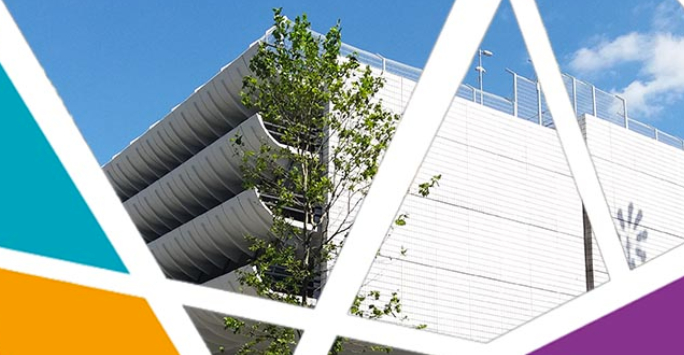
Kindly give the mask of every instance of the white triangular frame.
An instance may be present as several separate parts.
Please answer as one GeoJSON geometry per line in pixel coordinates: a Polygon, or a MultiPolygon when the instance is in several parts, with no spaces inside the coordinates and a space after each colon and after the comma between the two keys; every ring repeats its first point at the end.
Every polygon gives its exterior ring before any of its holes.
{"type": "Polygon", "coordinates": [[[0,61],[58,156],[129,270],[129,275],[0,248],[0,268],[26,273],[146,298],[180,354],[198,354],[208,351],[183,308],[185,305],[305,330],[296,355],[325,354],[337,335],[428,354],[493,354],[528,353],[680,278],[684,269],[684,247],[678,247],[634,270],[629,270],[595,171],[564,88],[559,69],[538,10],[534,0],[510,0],[556,125],[560,141],[596,234],[611,281],[541,316],[486,344],[380,322],[373,322],[346,315],[347,311],[371,266],[375,254],[409,186],[439,127],[454,94],[499,5],[502,0],[458,0],[454,4],[406,110],[402,123],[386,156],[316,309],[303,309],[275,302],[168,280],[162,274],[53,87],[17,27],[4,4],[0,1],[0,61]]]}

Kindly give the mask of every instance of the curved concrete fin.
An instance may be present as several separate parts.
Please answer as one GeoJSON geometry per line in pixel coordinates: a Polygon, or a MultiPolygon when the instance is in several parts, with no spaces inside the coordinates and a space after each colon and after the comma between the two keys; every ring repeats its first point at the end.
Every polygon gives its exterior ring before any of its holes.
{"type": "Polygon", "coordinates": [[[227,201],[244,190],[241,169],[242,159],[238,151],[240,147],[233,144],[233,140],[239,137],[246,148],[254,150],[265,144],[275,149],[284,148],[267,131],[259,115],[254,115],[227,134],[223,136],[178,167],[126,201],[124,205],[134,222],[148,242],[176,228],[222,203],[227,201]]]}
{"type": "Polygon", "coordinates": [[[175,108],[165,117],[153,125],[143,134],[130,143],[122,152],[112,158],[103,168],[123,202],[191,157],[195,153],[213,142],[238,125],[255,112],[241,105],[240,94],[242,87],[242,78],[250,73],[249,62],[257,50],[259,43],[255,43],[238,58],[226,66],[215,76],[199,88],[187,99],[175,108]]]}
{"type": "Polygon", "coordinates": [[[212,209],[198,217],[152,242],[148,246],[167,275],[187,275],[181,279],[192,282],[217,276],[230,270],[211,269],[210,265],[220,263],[222,258],[226,266],[228,261],[232,261],[231,268],[239,268],[250,257],[249,242],[245,237],[247,235],[262,239],[270,238],[269,232],[273,222],[273,218],[270,211],[260,200],[256,191],[252,190],[246,190],[228,201],[212,209]],[[214,225],[217,221],[223,225],[219,228],[214,225]],[[212,225],[214,228],[201,228],[206,225],[212,225]]]}

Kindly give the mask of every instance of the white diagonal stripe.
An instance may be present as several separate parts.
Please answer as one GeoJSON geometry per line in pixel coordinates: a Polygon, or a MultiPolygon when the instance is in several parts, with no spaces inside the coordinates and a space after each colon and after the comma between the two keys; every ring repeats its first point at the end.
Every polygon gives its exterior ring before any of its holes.
{"type": "Polygon", "coordinates": [[[386,152],[378,172],[361,207],[329,279],[316,306],[319,324],[313,324],[306,330],[296,349],[296,355],[323,354],[329,350],[337,334],[323,323],[336,323],[339,317],[345,317],[367,274],[387,232],[437,132],[476,51],[498,7],[500,0],[457,0],[452,8],[405,110],[392,142],[386,152]]]}
{"type": "MultiPolygon", "coordinates": [[[[107,180],[60,98],[23,37],[4,4],[0,2],[0,61],[17,90],[42,131],[115,249],[133,277],[151,284],[165,279],[163,275],[107,180]]],[[[207,352],[204,343],[181,305],[168,305],[162,293],[156,293],[150,288],[151,293],[146,295],[149,303],[178,350],[182,353],[198,353],[207,352]]]]}
{"type": "MultiPolygon", "coordinates": [[[[154,310],[181,354],[196,354],[207,352],[181,305],[186,305],[264,322],[307,330],[297,353],[323,354],[337,335],[429,354],[504,354],[529,352],[666,284],[680,278],[684,265],[684,247],[677,248],[629,273],[611,219],[597,179],[560,78],[560,74],[535,3],[531,0],[512,0],[513,6],[545,93],[573,174],[590,216],[612,278],[611,282],[550,312],[487,344],[478,343],[405,327],[347,316],[347,310],[365,275],[406,190],[387,177],[391,169],[383,164],[381,172],[389,194],[397,193],[398,197],[383,201],[377,191],[373,196],[380,208],[364,207],[365,224],[380,231],[360,238],[362,229],[352,230],[353,248],[347,243],[339,261],[346,260],[348,272],[334,271],[321,300],[327,305],[313,310],[165,279],[98,166],[54,90],[0,0],[0,60],[93,212],[131,272],[129,275],[0,248],[0,268],[26,273],[149,299],[154,310]],[[390,200],[397,203],[391,214],[385,212],[390,200]],[[340,278],[349,275],[355,276],[346,282],[340,278]],[[356,265],[360,259],[369,262],[356,265]]],[[[427,65],[431,74],[421,78],[421,93],[433,98],[418,95],[411,100],[411,117],[427,117],[425,121],[412,120],[414,126],[402,125],[402,139],[415,145],[419,138],[426,151],[432,138],[425,130],[437,129],[443,115],[435,116],[441,106],[430,106],[428,111],[419,110],[421,102],[442,102],[452,85],[444,80],[452,77],[454,90],[470,62],[471,56],[456,56],[455,51],[474,52],[482,36],[472,36],[473,31],[483,34],[495,11],[498,1],[459,0],[453,8],[427,65]],[[465,27],[468,38],[453,36],[465,27]],[[445,78],[435,78],[436,73],[445,78]]],[[[424,154],[419,157],[412,156],[410,162],[418,165],[403,167],[398,163],[407,161],[403,155],[393,163],[395,172],[408,172],[401,183],[413,176],[424,154]]]]}
{"type": "Polygon", "coordinates": [[[585,207],[598,242],[603,260],[612,281],[626,276],[629,271],[628,265],[602,189],[594,166],[565,88],[557,62],[540,15],[534,0],[510,0],[530,55],[546,99],[547,105],[551,111],[557,134],[578,191],[585,207]]]}

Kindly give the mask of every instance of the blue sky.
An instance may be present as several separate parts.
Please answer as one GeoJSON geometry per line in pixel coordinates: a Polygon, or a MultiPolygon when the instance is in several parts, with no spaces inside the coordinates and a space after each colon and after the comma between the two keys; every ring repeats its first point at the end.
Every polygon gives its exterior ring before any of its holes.
{"type": "MultiPolygon", "coordinates": [[[[423,66],[453,1],[435,0],[429,2],[384,0],[331,2],[302,0],[292,1],[148,1],[4,0],[98,159],[102,164],[189,95],[241,52],[271,25],[272,7],[282,7],[290,18],[306,11],[316,31],[325,32],[339,17],[342,21],[344,41],[355,46],[416,67],[423,66]]],[[[596,84],[598,88],[625,95],[629,100],[630,115],[668,132],[684,137],[684,54],[684,12],[675,0],[571,1],[538,0],[539,6],[561,67],[565,71],[596,84]]],[[[510,6],[504,1],[481,47],[495,52],[494,58],[486,58],[485,90],[510,98],[512,82],[506,67],[532,78],[534,73],[510,6]]],[[[477,86],[476,72],[472,71],[464,82],[477,86]]]]}

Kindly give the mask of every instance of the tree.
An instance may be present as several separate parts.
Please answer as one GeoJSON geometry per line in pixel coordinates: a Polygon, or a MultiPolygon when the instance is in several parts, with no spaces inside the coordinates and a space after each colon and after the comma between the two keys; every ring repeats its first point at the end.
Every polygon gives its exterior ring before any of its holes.
{"type": "MultiPolygon", "coordinates": [[[[247,150],[239,136],[233,141],[242,155],[242,171],[245,187],[256,189],[273,214],[273,223],[268,241],[250,236],[254,256],[250,261],[253,271],[239,273],[240,284],[254,290],[259,296],[301,306],[312,307],[319,285],[333,263],[351,226],[358,206],[377,171],[380,160],[394,133],[399,116],[383,108],[381,101],[373,98],[385,83],[381,77],[374,76],[369,66],[363,68],[353,54],[341,59],[341,30],[340,21],[323,36],[312,33],[305,14],[291,21],[283,16],[280,9],[274,9],[274,26],[269,40],[261,43],[250,64],[253,75],[245,77],[243,82],[242,101],[246,107],[256,109],[274,137],[284,147],[276,148],[263,143],[258,150],[247,150]],[[343,213],[338,210],[341,205],[347,206],[343,213]]],[[[260,323],[248,324],[228,316],[225,320],[225,329],[250,337],[238,354],[291,354],[295,343],[301,334],[296,330],[260,323]]],[[[351,310],[354,315],[370,318],[389,316],[400,317],[401,303],[397,293],[382,298],[379,291],[358,296],[351,310]]],[[[339,339],[329,354],[338,354],[343,350],[344,339],[339,339]]],[[[438,177],[429,185],[420,185],[425,191],[436,184],[438,177]]],[[[389,351],[385,347],[372,347],[372,350],[389,351]]]]}

